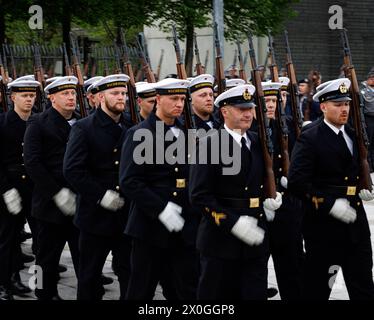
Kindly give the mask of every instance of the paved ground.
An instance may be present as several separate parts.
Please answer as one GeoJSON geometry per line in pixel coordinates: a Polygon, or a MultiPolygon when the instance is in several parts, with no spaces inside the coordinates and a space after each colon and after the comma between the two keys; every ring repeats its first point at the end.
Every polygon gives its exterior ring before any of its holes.
{"type": "MultiPolygon", "coordinates": [[[[68,271],[61,274],[61,279],[59,283],[59,293],[62,298],[68,300],[72,300],[76,299],[76,291],[77,283],[68,246],[66,246],[61,257],[61,263],[68,267],[68,271]]],[[[348,295],[341,272],[339,272],[330,298],[332,300],[348,300],[348,295]]],[[[118,300],[119,296],[119,286],[116,279],[113,284],[105,286],[106,292],[104,296],[104,300],[118,300]]],[[[371,234],[374,235],[374,201],[365,203],[366,210],[370,226],[371,234]]],[[[277,286],[272,259],[269,262],[269,273],[268,282],[270,287],[277,287],[277,286]]],[[[103,270],[104,274],[113,278],[117,279],[111,268],[111,255],[109,255],[103,270]]],[[[26,269],[22,270],[21,275],[23,282],[27,285],[31,275],[28,271],[28,269],[33,263],[28,264],[26,269]]],[[[31,252],[30,246],[32,241],[28,240],[23,245],[24,252],[29,253],[31,252]]],[[[23,300],[35,300],[35,295],[32,293],[25,297],[15,297],[16,299],[23,300]]],[[[155,298],[157,300],[163,300],[162,290],[158,286],[155,298]]],[[[272,299],[277,300],[280,300],[279,294],[272,299]]],[[[374,236],[372,236],[372,245],[374,248],[374,236]]]]}

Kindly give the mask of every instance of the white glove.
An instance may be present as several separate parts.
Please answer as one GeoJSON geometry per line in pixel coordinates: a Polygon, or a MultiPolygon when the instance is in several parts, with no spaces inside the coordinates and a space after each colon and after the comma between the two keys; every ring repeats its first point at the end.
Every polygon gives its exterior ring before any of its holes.
{"type": "Polygon", "coordinates": [[[288,181],[287,177],[283,176],[282,176],[280,180],[280,183],[283,188],[287,189],[288,185],[288,181]]]}
{"type": "Polygon", "coordinates": [[[182,207],[174,203],[169,201],[163,211],[159,214],[158,218],[164,225],[168,230],[169,232],[176,231],[176,232],[180,231],[183,227],[185,222],[184,218],[180,215],[182,211],[182,207]]]}
{"type": "Polygon", "coordinates": [[[22,210],[21,199],[21,195],[20,197],[18,190],[15,188],[13,188],[7,191],[3,194],[3,198],[8,210],[11,214],[16,215],[22,210]]]}
{"type": "Polygon", "coordinates": [[[120,195],[118,192],[111,190],[107,190],[100,202],[100,205],[104,208],[112,211],[116,211],[124,206],[125,202],[125,201],[120,195]]]}
{"type": "Polygon", "coordinates": [[[282,204],[282,195],[278,192],[276,192],[276,197],[275,199],[271,198],[267,198],[263,203],[263,206],[267,221],[273,221],[275,216],[275,210],[279,209],[279,208],[282,204]]]}
{"type": "Polygon", "coordinates": [[[303,121],[302,126],[303,127],[313,122],[311,121],[303,121]]]}
{"type": "Polygon", "coordinates": [[[337,198],[333,206],[330,211],[330,214],[334,217],[346,223],[350,223],[355,221],[356,219],[356,210],[350,206],[350,204],[348,200],[343,198],[339,198],[338,200],[337,198]]]}
{"type": "Polygon", "coordinates": [[[53,196],[53,198],[57,206],[62,212],[65,216],[72,216],[75,214],[76,210],[76,196],[70,189],[63,187],[58,193],[53,196]]]}
{"type": "Polygon", "coordinates": [[[359,197],[364,201],[370,201],[374,199],[374,185],[371,192],[367,189],[362,189],[359,193],[359,197]]]}
{"type": "Polygon", "coordinates": [[[254,245],[258,245],[262,243],[264,239],[264,235],[265,233],[263,229],[257,226],[257,219],[247,216],[240,216],[238,220],[235,224],[231,230],[232,234],[250,246],[254,245]]]}

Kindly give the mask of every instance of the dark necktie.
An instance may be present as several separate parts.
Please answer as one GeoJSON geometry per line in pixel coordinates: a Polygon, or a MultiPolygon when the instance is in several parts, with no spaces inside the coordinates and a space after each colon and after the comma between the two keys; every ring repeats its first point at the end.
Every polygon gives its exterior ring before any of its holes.
{"type": "Polygon", "coordinates": [[[345,139],[344,138],[343,132],[340,129],[338,135],[339,142],[342,148],[347,152],[348,152],[348,153],[351,157],[352,155],[349,149],[345,139]]]}
{"type": "Polygon", "coordinates": [[[246,174],[244,175],[247,175],[249,171],[250,161],[250,151],[247,146],[246,141],[246,140],[243,136],[241,139],[241,148],[242,172],[246,174]]]}

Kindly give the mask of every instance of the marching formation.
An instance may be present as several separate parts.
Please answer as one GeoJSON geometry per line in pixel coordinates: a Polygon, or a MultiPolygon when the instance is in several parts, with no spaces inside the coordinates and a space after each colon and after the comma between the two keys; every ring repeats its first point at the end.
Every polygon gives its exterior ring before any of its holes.
{"type": "Polygon", "coordinates": [[[251,35],[248,36],[251,77],[245,76],[243,57],[238,43],[239,75],[233,68],[225,75],[220,52],[220,44],[216,36],[216,75],[204,74],[195,41],[196,75],[188,79],[181,58],[177,35],[174,28],[173,37],[177,60],[177,73],[157,82],[143,52],[144,81],[135,81],[125,42],[116,51],[118,65],[114,74],[83,79],[78,50],[72,37],[72,66],[65,49],[65,75],[45,79],[37,44],[35,48],[35,73],[10,80],[1,61],[0,168],[0,300],[13,300],[15,295],[29,294],[32,290],[21,283],[19,274],[25,260],[20,246],[26,220],[31,230],[35,263],[42,272],[42,285],[36,284],[35,295],[40,300],[61,300],[57,287],[62,266],[58,264],[64,247],[68,243],[78,283],[76,299],[81,300],[101,300],[105,291],[103,286],[112,281],[101,274],[108,254],[113,256],[112,266],[119,283],[121,300],[152,300],[159,283],[167,300],[265,300],[274,294],[274,288],[268,288],[268,259],[272,256],[281,300],[327,300],[331,292],[336,265],[342,268],[350,299],[374,299],[372,252],[369,227],[362,201],[374,200],[374,193],[370,173],[373,169],[372,151],[368,148],[372,133],[374,71],[370,72],[361,92],[352,63],[346,32],[342,30],[345,74],[340,78],[323,82],[318,71],[312,71],[308,78],[297,81],[286,31],[287,66],[280,77],[271,38],[269,34],[269,65],[258,66],[251,35]],[[264,79],[268,66],[271,78],[264,79]]]}

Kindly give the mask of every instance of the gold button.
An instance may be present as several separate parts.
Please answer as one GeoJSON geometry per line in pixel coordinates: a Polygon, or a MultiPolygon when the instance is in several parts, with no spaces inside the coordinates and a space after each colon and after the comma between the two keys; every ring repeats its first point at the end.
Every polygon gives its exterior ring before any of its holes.
{"type": "Polygon", "coordinates": [[[22,152],[22,157],[24,157],[24,154],[22,152]]]}
{"type": "Polygon", "coordinates": [[[248,187],[245,187],[245,190],[248,190],[248,187]]]}
{"type": "Polygon", "coordinates": [[[120,189],[120,187],[118,186],[116,186],[116,190],[119,191],[120,189]]]}
{"type": "Polygon", "coordinates": [[[284,195],[284,192],[282,190],[281,194],[284,195]]]}
{"type": "Polygon", "coordinates": [[[263,217],[263,214],[261,212],[260,217],[263,217]]]}
{"type": "Polygon", "coordinates": [[[263,186],[263,185],[261,185],[260,187],[262,190],[263,186]]]}
{"type": "Polygon", "coordinates": [[[115,153],[118,151],[116,147],[113,151],[115,153]]]}
{"type": "Polygon", "coordinates": [[[282,158],[281,153],[280,155],[279,153],[278,158],[282,158]]]}
{"type": "Polygon", "coordinates": [[[282,168],[279,168],[279,172],[283,171],[282,170],[282,168]]]}
{"type": "Polygon", "coordinates": [[[22,141],[21,145],[24,146],[24,143],[22,141]]]}
{"type": "Polygon", "coordinates": [[[175,168],[175,172],[178,172],[180,170],[177,168],[175,168]]]}
{"type": "Polygon", "coordinates": [[[173,192],[173,196],[177,196],[177,192],[173,192]]]}
{"type": "Polygon", "coordinates": [[[344,180],[348,180],[348,177],[345,177],[344,180]]]}
{"type": "Polygon", "coordinates": [[[22,179],[26,179],[26,175],[22,175],[22,179]]]}
{"type": "Polygon", "coordinates": [[[118,165],[119,163],[119,161],[115,161],[115,165],[118,165]]]}
{"type": "Polygon", "coordinates": [[[359,180],[359,176],[355,177],[358,179],[356,180],[359,180]]]}

